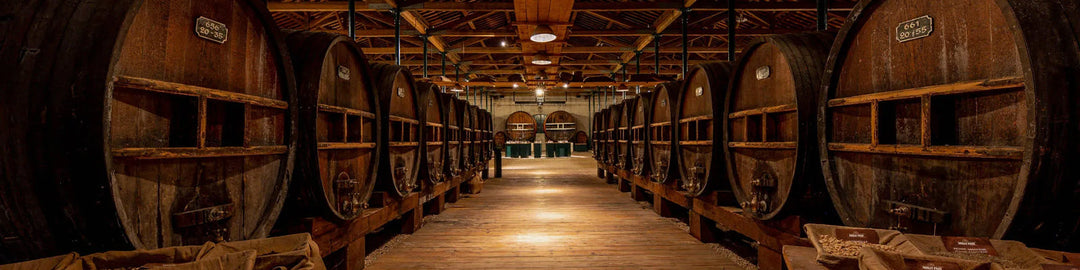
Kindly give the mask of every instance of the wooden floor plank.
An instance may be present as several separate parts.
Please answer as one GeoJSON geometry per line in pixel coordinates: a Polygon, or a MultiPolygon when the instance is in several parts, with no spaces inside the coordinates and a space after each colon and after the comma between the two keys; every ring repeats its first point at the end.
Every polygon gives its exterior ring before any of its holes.
{"type": "Polygon", "coordinates": [[[504,159],[503,178],[487,180],[482,192],[448,207],[444,212],[427,221],[421,229],[383,254],[378,255],[368,269],[653,269],[741,269],[736,264],[695,239],[672,222],[657,215],[595,176],[595,160],[577,157],[553,159],[504,159]]]}

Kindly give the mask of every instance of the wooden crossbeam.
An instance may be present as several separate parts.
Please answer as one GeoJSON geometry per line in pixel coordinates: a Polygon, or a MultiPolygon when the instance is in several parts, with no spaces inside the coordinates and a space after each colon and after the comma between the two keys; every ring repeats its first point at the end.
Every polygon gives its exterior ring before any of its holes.
{"type": "MultiPolygon", "coordinates": [[[[598,39],[610,44],[629,47],[627,44],[619,44],[605,37],[624,36],[650,36],[656,33],[653,29],[621,29],[619,30],[583,30],[569,31],[568,37],[588,37],[598,39]]],[[[485,38],[518,36],[514,31],[498,30],[436,30],[427,32],[430,36],[455,37],[470,37],[485,38]]],[[[762,36],[803,32],[812,30],[796,29],[740,29],[736,36],[762,36]]],[[[357,29],[356,33],[358,37],[377,37],[388,38],[394,36],[394,28],[386,29],[357,29]]],[[[727,36],[726,29],[700,29],[687,32],[688,36],[727,36]]],[[[404,36],[415,36],[423,33],[417,30],[407,30],[403,29],[400,33],[404,36]]],[[[662,35],[682,35],[679,30],[665,30],[662,35]]],[[[338,33],[345,33],[345,30],[311,29],[315,31],[322,31],[338,33]]],[[[471,39],[472,43],[465,46],[474,44],[484,39],[471,39]]],[[[453,45],[460,46],[460,42],[453,45]]]]}
{"type": "MultiPolygon", "coordinates": [[[[519,47],[468,47],[462,48],[458,47],[447,50],[449,56],[450,53],[457,54],[521,54],[525,52],[519,47]]],[[[635,47],[566,47],[562,49],[562,55],[571,54],[591,54],[614,53],[629,53],[633,55],[635,47]]],[[[688,47],[688,51],[692,53],[727,54],[727,48],[715,47],[688,47]]],[[[396,51],[394,47],[373,47],[369,48],[363,48],[365,54],[392,54],[396,51]]],[[[660,48],[660,53],[682,53],[682,46],[669,46],[660,48]]],[[[402,47],[402,54],[423,54],[422,47],[402,47]]],[[[643,60],[642,64],[653,64],[651,60],[647,61],[643,60]]],[[[462,59],[462,65],[470,62],[462,59]]],[[[620,62],[631,62],[632,58],[620,62]]],[[[455,63],[460,62],[455,59],[455,63]]]]}
{"type": "MultiPolygon", "coordinates": [[[[674,10],[684,7],[689,7],[701,11],[723,11],[728,9],[726,3],[708,1],[686,5],[681,1],[659,1],[655,2],[622,2],[615,4],[604,2],[584,2],[574,3],[573,11],[612,12],[674,10]]],[[[511,12],[515,10],[512,2],[421,2],[403,6],[402,10],[441,11],[488,11],[511,12]]],[[[267,3],[268,9],[273,12],[305,12],[344,11],[348,10],[346,1],[309,2],[285,2],[273,1],[267,3]]],[[[799,11],[816,11],[816,5],[815,1],[802,1],[798,2],[738,2],[735,8],[741,11],[771,11],[776,12],[799,11]]],[[[388,3],[374,2],[356,2],[356,11],[388,11],[396,6],[388,3]]],[[[855,2],[843,1],[832,1],[829,5],[830,11],[850,11],[854,6],[855,2]]]]}

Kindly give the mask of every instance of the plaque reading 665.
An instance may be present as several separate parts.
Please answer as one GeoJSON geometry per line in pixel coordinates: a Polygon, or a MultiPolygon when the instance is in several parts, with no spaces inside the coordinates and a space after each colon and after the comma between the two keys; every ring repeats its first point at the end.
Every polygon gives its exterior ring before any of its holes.
{"type": "Polygon", "coordinates": [[[896,30],[896,39],[901,43],[927,37],[933,32],[933,19],[928,15],[924,15],[924,16],[900,23],[896,30]]]}

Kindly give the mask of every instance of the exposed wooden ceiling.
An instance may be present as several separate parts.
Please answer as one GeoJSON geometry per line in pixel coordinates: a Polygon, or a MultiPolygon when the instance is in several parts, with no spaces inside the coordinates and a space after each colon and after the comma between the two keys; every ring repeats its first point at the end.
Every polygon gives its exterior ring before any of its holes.
{"type": "MultiPolygon", "coordinates": [[[[761,36],[814,30],[817,23],[817,0],[735,0],[735,40],[728,40],[728,0],[698,0],[615,1],[607,0],[542,0],[488,1],[466,0],[426,2],[399,0],[386,0],[381,2],[356,2],[355,30],[358,42],[372,62],[395,63],[395,12],[400,10],[401,65],[409,67],[417,77],[423,76],[424,58],[428,60],[427,70],[430,77],[445,75],[453,82],[459,70],[462,82],[472,79],[467,85],[485,85],[500,89],[512,89],[511,76],[522,75],[531,85],[541,82],[551,85],[572,77],[573,72],[581,73],[575,78],[595,76],[609,77],[619,82],[625,81],[624,75],[636,80],[635,74],[656,74],[672,76],[682,73],[682,58],[686,58],[690,64],[727,60],[729,42],[734,42],[737,53],[753,39],[761,36]],[[553,43],[536,43],[528,39],[537,23],[548,23],[559,37],[553,43]],[[683,55],[683,43],[680,18],[687,11],[687,54],[683,55]],[[532,59],[542,54],[553,60],[553,65],[539,66],[531,64],[532,59]],[[423,47],[426,43],[429,50],[425,56],[423,47]]],[[[281,2],[272,0],[267,4],[277,23],[284,29],[290,29],[347,33],[348,1],[309,2],[305,0],[281,2]]],[[[839,28],[857,0],[829,0],[828,24],[831,29],[839,28]]],[[[571,83],[569,88],[592,87],[605,83],[571,83]]],[[[631,85],[652,85],[641,82],[631,85]]]]}

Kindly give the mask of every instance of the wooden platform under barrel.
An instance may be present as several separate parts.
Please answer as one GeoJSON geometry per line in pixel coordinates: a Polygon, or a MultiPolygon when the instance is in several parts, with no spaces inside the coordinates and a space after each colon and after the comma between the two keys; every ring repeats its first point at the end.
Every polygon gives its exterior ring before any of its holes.
{"type": "Polygon", "coordinates": [[[724,189],[729,185],[723,165],[722,149],[719,145],[722,129],[723,105],[728,89],[728,81],[732,64],[728,63],[710,63],[694,67],[689,72],[678,102],[678,152],[681,176],[679,187],[686,193],[696,196],[711,190],[724,189]]]}
{"type": "Polygon", "coordinates": [[[413,192],[418,186],[417,176],[420,157],[420,146],[422,130],[419,100],[411,73],[405,67],[382,64],[372,64],[370,70],[380,100],[379,104],[384,123],[379,132],[384,136],[379,168],[381,173],[388,175],[380,177],[377,187],[394,195],[403,196],[413,192]]]}
{"type": "Polygon", "coordinates": [[[678,179],[678,158],[675,151],[676,147],[675,141],[677,129],[672,128],[672,123],[676,118],[677,100],[682,87],[682,81],[674,81],[676,82],[661,83],[653,90],[650,105],[648,144],[650,158],[647,169],[650,173],[653,181],[664,183],[671,179],[678,179]]]}
{"type": "Polygon", "coordinates": [[[295,175],[290,191],[290,198],[286,213],[287,219],[312,216],[320,213],[332,220],[350,220],[357,217],[366,206],[375,184],[378,152],[376,147],[378,118],[377,101],[364,55],[360,48],[346,36],[316,32],[291,32],[287,38],[298,81],[299,116],[302,121],[298,121],[298,148],[295,175]]]}
{"type": "Polygon", "coordinates": [[[845,224],[883,228],[899,228],[913,233],[994,237],[1017,237],[1034,246],[1060,245],[1076,238],[1076,212],[1061,209],[1076,206],[1076,154],[1074,150],[1077,103],[1070,93],[1077,93],[1077,85],[1062,78],[1075,78],[1078,62],[1076,21],[1080,18],[1075,3],[1064,9],[1061,1],[1042,0],[1017,2],[984,0],[940,1],[888,1],[861,1],[834,44],[826,73],[825,114],[819,123],[824,171],[835,204],[845,224]]]}

